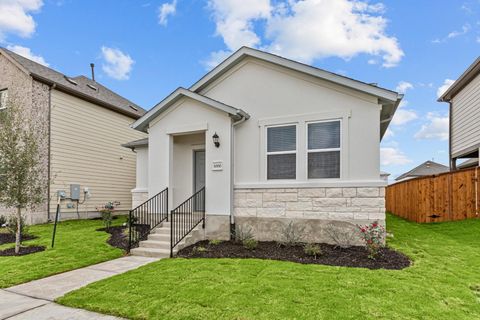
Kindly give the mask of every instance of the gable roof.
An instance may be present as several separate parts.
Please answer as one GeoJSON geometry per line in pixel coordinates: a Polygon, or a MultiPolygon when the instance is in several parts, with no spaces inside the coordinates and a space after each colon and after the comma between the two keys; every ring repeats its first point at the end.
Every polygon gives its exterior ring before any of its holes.
{"type": "Polygon", "coordinates": [[[57,71],[28,59],[9,50],[0,47],[0,53],[11,59],[33,78],[38,81],[50,85],[55,85],[55,88],[80,98],[129,116],[135,119],[140,118],[146,111],[136,104],[112,91],[99,83],[84,76],[69,77],[57,71]]]}
{"type": "Polygon", "coordinates": [[[250,57],[264,61],[306,74],[325,80],[365,93],[378,97],[380,104],[382,104],[381,125],[381,138],[382,138],[403,96],[397,92],[383,88],[337,74],[318,68],[266,52],[247,47],[242,47],[222,62],[189,88],[192,91],[199,93],[210,84],[236,65],[246,58],[250,57]]]}
{"type": "Polygon", "coordinates": [[[480,74],[480,57],[478,57],[467,69],[447,90],[438,100],[440,102],[448,102],[457,94],[467,85],[478,75],[480,74]]]}
{"type": "Polygon", "coordinates": [[[398,181],[409,178],[413,178],[422,176],[426,176],[438,174],[450,171],[449,167],[446,166],[435,162],[433,161],[427,161],[405,173],[396,178],[395,180],[398,181]]]}
{"type": "Polygon", "coordinates": [[[198,101],[218,110],[228,113],[234,120],[239,120],[243,118],[248,119],[250,116],[244,111],[225,104],[207,97],[203,96],[184,88],[180,87],[173,92],[150,110],[141,118],[132,124],[132,128],[146,132],[148,125],[152,120],[171,107],[176,102],[185,97],[198,101]]]}

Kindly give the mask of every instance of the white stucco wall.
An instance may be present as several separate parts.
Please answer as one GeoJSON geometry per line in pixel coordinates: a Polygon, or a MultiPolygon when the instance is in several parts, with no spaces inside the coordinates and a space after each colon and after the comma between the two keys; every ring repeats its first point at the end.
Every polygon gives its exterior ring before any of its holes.
{"type": "Polygon", "coordinates": [[[148,190],[148,147],[135,147],[136,157],[136,186],[135,191],[143,192],[148,190]]]}
{"type": "Polygon", "coordinates": [[[341,186],[378,186],[386,184],[380,178],[379,147],[380,127],[379,120],[381,107],[375,97],[322,80],[264,62],[248,58],[206,88],[201,94],[243,110],[250,114],[251,118],[235,128],[235,161],[234,178],[236,187],[341,186]],[[341,158],[342,166],[340,179],[307,180],[306,140],[305,121],[342,119],[342,147],[341,158]],[[265,171],[264,124],[297,123],[297,179],[293,181],[267,181],[265,171]]]}
{"type": "Polygon", "coordinates": [[[149,132],[149,196],[152,196],[168,186],[173,192],[169,192],[170,200],[170,208],[172,209],[185,199],[179,199],[184,195],[192,195],[192,186],[191,179],[185,183],[178,183],[184,173],[179,173],[185,168],[191,173],[191,163],[177,163],[177,161],[191,161],[191,154],[187,155],[190,160],[185,160],[176,159],[180,154],[174,143],[174,138],[180,141],[179,136],[187,134],[200,133],[205,133],[206,171],[205,179],[206,185],[206,212],[210,215],[230,215],[231,201],[230,190],[231,182],[231,150],[230,146],[231,132],[231,118],[225,113],[214,109],[201,103],[188,98],[183,98],[166,112],[162,114],[150,123],[149,132]],[[223,161],[223,171],[212,171],[212,161],[223,161]],[[211,137],[216,131],[219,136],[221,144],[219,148],[214,147],[211,137]],[[179,197],[173,196],[174,192],[180,195],[179,197]]]}

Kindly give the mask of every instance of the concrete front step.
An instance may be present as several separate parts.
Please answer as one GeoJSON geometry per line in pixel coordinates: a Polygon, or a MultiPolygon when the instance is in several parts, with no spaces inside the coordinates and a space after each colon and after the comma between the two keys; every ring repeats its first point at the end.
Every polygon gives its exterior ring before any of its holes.
{"type": "Polygon", "coordinates": [[[164,234],[152,233],[148,235],[148,240],[159,241],[167,241],[169,244],[170,240],[170,234],[164,234]]]}
{"type": "MultiPolygon", "coordinates": [[[[160,258],[169,257],[170,255],[170,250],[168,249],[147,248],[145,248],[147,247],[140,247],[133,249],[130,251],[132,255],[138,256],[151,257],[160,258]]],[[[175,254],[175,249],[174,252],[175,254]]]]}
{"type": "Polygon", "coordinates": [[[140,247],[149,248],[165,249],[168,250],[170,249],[170,241],[160,241],[150,240],[140,241],[140,247]]]}
{"type": "MultiPolygon", "coordinates": [[[[163,222],[160,226],[152,230],[152,232],[148,235],[148,239],[140,242],[139,247],[131,250],[131,254],[137,256],[153,257],[160,258],[170,256],[170,222],[163,222]]],[[[204,231],[201,225],[199,225],[194,229],[174,248],[174,255],[180,250],[197,242],[204,239],[204,231]]]]}

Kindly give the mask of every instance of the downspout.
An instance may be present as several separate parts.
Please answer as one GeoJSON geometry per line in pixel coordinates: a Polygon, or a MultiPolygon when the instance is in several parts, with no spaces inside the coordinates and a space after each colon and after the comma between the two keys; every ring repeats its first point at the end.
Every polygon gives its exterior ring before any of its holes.
{"type": "Polygon", "coordinates": [[[249,119],[250,117],[249,115],[241,110],[238,110],[237,113],[241,118],[239,120],[232,123],[231,132],[231,164],[230,173],[231,177],[230,190],[230,233],[231,237],[233,236],[235,229],[234,206],[234,186],[235,158],[234,160],[235,152],[234,154],[235,146],[235,127],[249,119]]]}
{"type": "Polygon", "coordinates": [[[51,141],[51,123],[52,97],[51,99],[52,92],[56,87],[56,83],[54,83],[49,87],[48,116],[48,154],[47,159],[48,163],[47,170],[47,175],[48,179],[47,184],[47,194],[48,192],[47,201],[47,222],[51,222],[50,212],[51,196],[50,192],[51,192],[51,141]]]}

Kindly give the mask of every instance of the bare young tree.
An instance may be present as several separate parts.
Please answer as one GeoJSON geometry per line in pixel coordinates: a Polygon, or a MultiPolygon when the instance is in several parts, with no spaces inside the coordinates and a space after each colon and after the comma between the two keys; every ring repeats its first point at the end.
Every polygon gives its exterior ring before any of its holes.
{"type": "Polygon", "coordinates": [[[21,233],[22,211],[27,208],[33,208],[42,202],[44,197],[44,187],[43,180],[40,168],[40,160],[39,146],[35,131],[35,124],[34,120],[24,112],[23,113],[19,103],[12,98],[7,101],[7,108],[0,110],[0,203],[7,208],[15,208],[17,224],[15,249],[15,253],[18,254],[20,250],[21,240],[21,233]]]}

